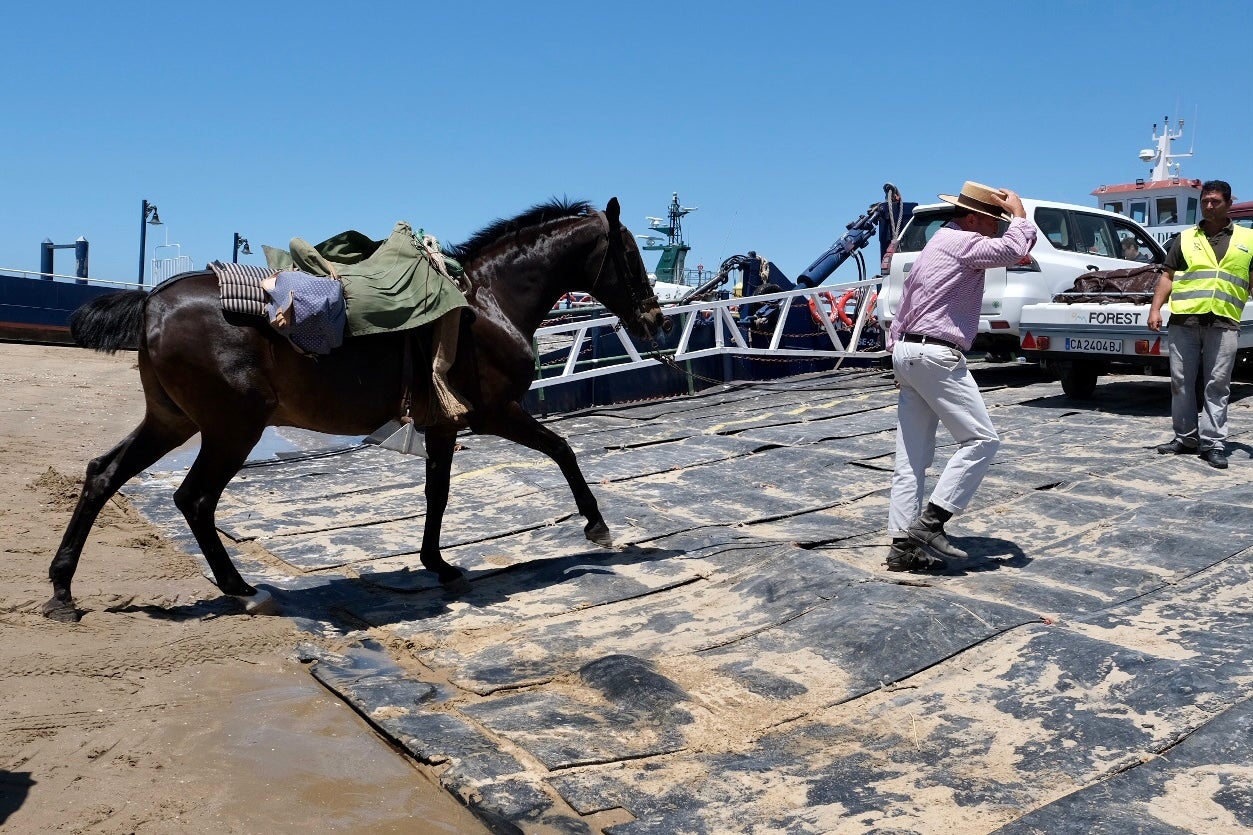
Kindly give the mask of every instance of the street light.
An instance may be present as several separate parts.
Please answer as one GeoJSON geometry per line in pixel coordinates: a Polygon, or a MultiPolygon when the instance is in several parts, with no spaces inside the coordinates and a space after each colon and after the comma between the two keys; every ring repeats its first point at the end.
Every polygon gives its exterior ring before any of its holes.
{"type": "Polygon", "coordinates": [[[141,288],[144,284],[146,260],[146,225],[161,225],[157,206],[144,199],[142,205],[140,240],[139,273],[138,282],[141,288]]]}
{"type": "Polygon", "coordinates": [[[245,255],[251,255],[252,253],[247,239],[243,237],[236,231],[233,238],[233,250],[232,263],[238,263],[238,256],[241,252],[245,255]]]}

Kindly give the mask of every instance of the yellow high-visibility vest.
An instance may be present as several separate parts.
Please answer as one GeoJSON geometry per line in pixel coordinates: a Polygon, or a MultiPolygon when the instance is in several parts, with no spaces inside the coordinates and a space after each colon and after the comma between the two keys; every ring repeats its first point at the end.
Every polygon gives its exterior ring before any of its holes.
{"type": "Polygon", "coordinates": [[[1220,263],[1199,225],[1181,233],[1181,250],[1188,269],[1175,276],[1170,295],[1170,310],[1173,315],[1185,315],[1211,313],[1238,321],[1249,295],[1250,283],[1250,264],[1253,259],[1253,230],[1236,224],[1227,250],[1220,263]]]}

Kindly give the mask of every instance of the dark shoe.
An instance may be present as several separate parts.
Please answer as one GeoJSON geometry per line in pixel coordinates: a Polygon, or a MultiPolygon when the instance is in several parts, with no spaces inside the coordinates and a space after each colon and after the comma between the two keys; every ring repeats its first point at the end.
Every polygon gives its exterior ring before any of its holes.
{"type": "Polygon", "coordinates": [[[1196,454],[1198,449],[1184,443],[1177,438],[1167,443],[1161,444],[1156,446],[1156,452],[1159,454],[1196,454]]]}
{"type": "Polygon", "coordinates": [[[893,541],[887,557],[887,567],[889,571],[942,571],[948,567],[945,560],[927,553],[911,541],[907,540],[893,541]]]}
{"type": "Polygon", "coordinates": [[[944,521],[951,517],[952,514],[929,502],[921,515],[907,528],[906,535],[911,541],[935,554],[952,559],[966,559],[968,554],[955,546],[949,541],[943,530],[944,521]]]}
{"type": "Polygon", "coordinates": [[[1227,457],[1222,449],[1216,447],[1205,450],[1199,456],[1212,467],[1219,469],[1226,469],[1228,465],[1227,457]]]}

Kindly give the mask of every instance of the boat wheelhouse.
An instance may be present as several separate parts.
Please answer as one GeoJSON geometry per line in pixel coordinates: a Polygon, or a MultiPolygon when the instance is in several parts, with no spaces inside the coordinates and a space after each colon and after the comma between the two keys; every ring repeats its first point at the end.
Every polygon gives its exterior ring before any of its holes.
{"type": "Polygon", "coordinates": [[[1160,244],[1200,221],[1199,209],[1202,180],[1181,178],[1179,159],[1191,157],[1193,152],[1177,153],[1172,152],[1172,142],[1182,137],[1184,121],[1178,119],[1177,130],[1172,131],[1168,117],[1160,136],[1154,123],[1152,137],[1156,147],[1140,150],[1139,160],[1152,165],[1147,178],[1140,178],[1130,183],[1103,185],[1092,192],[1099,208],[1128,217],[1147,229],[1160,244]]]}

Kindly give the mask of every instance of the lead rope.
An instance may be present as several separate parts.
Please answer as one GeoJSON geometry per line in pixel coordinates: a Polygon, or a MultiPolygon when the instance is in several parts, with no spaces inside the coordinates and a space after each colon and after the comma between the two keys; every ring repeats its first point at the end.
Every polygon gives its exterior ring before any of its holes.
{"type": "MultiPolygon", "coordinates": [[[[702,376],[683,368],[669,356],[664,354],[664,349],[650,332],[646,337],[650,349],[645,354],[680,373],[692,378],[717,385],[723,385],[725,381],[702,376]]],[[[614,249],[611,242],[613,231],[604,212],[597,212],[604,224],[606,235],[606,250],[592,284],[594,290],[602,275],[611,250],[613,249],[618,270],[623,280],[630,272],[624,260],[618,262],[624,256],[614,249]]],[[[625,282],[629,296],[637,314],[642,315],[645,309],[645,302],[657,302],[656,294],[643,300],[637,296],[633,286],[629,282],[625,282]]],[[[616,331],[622,330],[623,326],[619,318],[612,327],[616,331]]]]}

